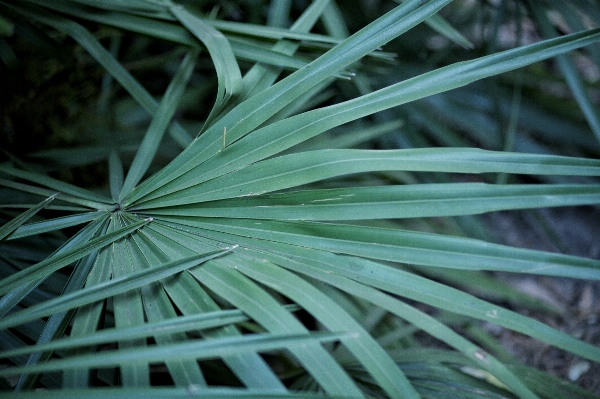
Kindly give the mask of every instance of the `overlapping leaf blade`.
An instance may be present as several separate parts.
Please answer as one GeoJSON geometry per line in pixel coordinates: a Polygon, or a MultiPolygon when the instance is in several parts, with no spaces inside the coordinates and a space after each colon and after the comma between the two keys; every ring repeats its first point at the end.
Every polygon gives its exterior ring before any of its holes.
{"type": "MultiPolygon", "coordinates": [[[[237,150],[233,150],[234,145],[206,162],[195,157],[197,163],[192,167],[185,167],[178,161],[186,158],[185,151],[171,166],[178,165],[181,172],[172,174],[168,182],[159,183],[153,179],[155,185],[160,185],[160,194],[185,189],[275,154],[312,137],[326,130],[367,115],[427,96],[459,87],[480,79],[521,67],[548,57],[554,56],[600,39],[600,31],[590,31],[507,51],[478,59],[453,65],[430,72],[352,100],[292,117],[258,131],[240,142],[237,150]]],[[[225,125],[230,142],[239,138],[232,132],[232,128],[225,125]]],[[[211,133],[207,132],[203,137],[207,137],[211,133]]]]}
{"type": "MultiPolygon", "coordinates": [[[[0,319],[0,328],[18,328],[21,324],[49,315],[51,322],[37,347],[7,351],[11,355],[33,352],[31,365],[0,371],[0,376],[25,373],[17,389],[30,388],[36,373],[63,371],[62,387],[72,389],[94,385],[98,366],[119,370],[123,392],[150,397],[159,392],[175,396],[199,393],[204,396],[294,397],[282,380],[295,379],[291,389],[324,390],[328,395],[416,397],[444,378],[419,386],[417,373],[403,373],[397,356],[385,346],[421,329],[462,353],[465,362],[503,383],[493,392],[504,392],[505,385],[518,397],[535,398],[540,386],[523,378],[450,328],[453,318],[437,319],[401,301],[398,297],[510,328],[594,361],[600,361],[598,349],[538,322],[396,266],[397,262],[419,265],[418,270],[446,268],[461,274],[461,270],[496,270],[599,280],[600,263],[592,259],[511,248],[477,240],[402,230],[315,221],[343,221],[468,215],[499,210],[600,204],[600,190],[595,183],[600,171],[598,160],[555,156],[489,152],[471,149],[423,149],[390,151],[330,150],[354,139],[320,142],[325,150],[298,152],[298,145],[344,123],[585,46],[600,38],[596,29],[444,67],[375,91],[357,83],[361,97],[295,115],[299,105],[321,91],[343,69],[423,20],[457,43],[469,44],[436,13],[449,0],[410,0],[345,41],[308,33],[323,12],[326,26],[335,19],[335,4],[325,12],[327,1],[315,1],[290,29],[207,19],[188,8],[165,1],[140,2],[61,0],[51,4],[29,1],[62,12],[61,16],[27,5],[0,5],[54,27],[76,39],[144,108],[156,114],[124,180],[118,147],[108,154],[112,200],[105,196],[7,166],[0,170],[14,179],[0,182],[13,190],[48,196],[51,189],[64,188],[58,199],[80,205],[62,211],[101,210],[21,225],[25,215],[5,231],[5,239],[25,239],[88,222],[76,244],[2,281],[0,307],[5,314],[31,293],[33,298],[48,294],[36,287],[45,277],[80,259],[92,269],[76,277],[83,290],[70,289],[61,296],[32,303],[0,319]],[[202,135],[168,166],[138,186],[159,149],[163,132],[168,129],[183,148],[191,142],[188,134],[172,119],[195,61],[187,57],[159,105],[88,29],[62,15],[71,15],[190,46],[195,57],[198,38],[208,50],[219,81],[217,97],[202,135]],[[351,174],[380,172],[379,185],[397,180],[389,171],[589,176],[582,184],[504,185],[449,183],[376,186],[345,178],[351,174]],[[245,385],[248,389],[218,391],[208,386],[197,359],[218,359],[231,370],[233,385],[245,385]],[[244,329],[216,323],[213,331],[180,329],[177,324],[222,313],[225,306],[246,314],[244,329]],[[293,57],[302,39],[337,45],[331,51],[275,84],[283,67],[299,68],[301,61],[293,57]],[[265,362],[258,353],[284,349],[296,357],[287,366],[293,376],[277,374],[277,364],[265,362]],[[151,388],[151,362],[164,364],[174,384],[187,390],[151,388]],[[314,317],[315,329],[327,331],[313,335],[284,304],[294,301],[314,317]],[[237,61],[240,57],[277,66],[255,65],[242,80],[237,61]],[[63,334],[65,316],[73,317],[69,340],[46,343],[52,336],[63,334]],[[109,342],[118,342],[118,351],[98,351],[86,347],[109,342]],[[62,359],[46,362],[49,351],[68,348],[62,359]],[[399,327],[383,320],[388,313],[411,324],[399,327]],[[322,182],[341,187],[327,190],[301,186],[322,182]],[[99,331],[102,323],[116,324],[116,330],[99,331]],[[336,349],[322,342],[340,341],[336,349]],[[266,329],[264,336],[245,333],[266,329]],[[280,41],[269,49],[266,39],[280,41]],[[167,330],[153,335],[157,325],[167,330]],[[197,259],[207,262],[194,269],[197,259]]],[[[344,27],[329,30],[345,37],[344,27]]],[[[113,375],[101,383],[119,383],[113,375]]],[[[287,19],[278,11],[278,22],[287,19]]]]}
{"type": "Polygon", "coordinates": [[[166,216],[162,219],[205,230],[230,235],[229,242],[236,242],[236,238],[278,243],[282,243],[360,257],[429,266],[469,270],[499,270],[517,273],[528,273],[600,280],[600,262],[592,259],[525,249],[519,249],[472,239],[386,228],[378,228],[343,224],[234,219],[196,218],[166,216]]]}
{"type": "Polygon", "coordinates": [[[474,149],[458,149],[445,148],[439,149],[391,150],[386,151],[368,150],[323,150],[285,155],[253,164],[247,167],[201,184],[186,188],[183,193],[175,192],[141,203],[136,209],[154,208],[262,194],[298,186],[330,178],[357,173],[380,171],[418,171],[460,173],[482,173],[497,172],[531,174],[563,174],[598,175],[600,162],[596,160],[553,157],[527,154],[497,153],[474,149]]]}
{"type": "Polygon", "coordinates": [[[219,152],[222,148],[222,136],[225,128],[230,142],[236,141],[264,122],[282,108],[293,101],[311,88],[346,66],[391,40],[433,14],[449,2],[449,0],[434,0],[419,8],[419,1],[411,0],[398,7],[349,38],[307,66],[237,106],[205,132],[173,162],[144,184],[126,200],[128,204],[145,195],[160,188],[166,183],[201,165],[205,161],[219,152]]]}
{"type": "Polygon", "coordinates": [[[593,205],[600,202],[600,187],[592,185],[553,185],[547,186],[533,185],[497,186],[480,183],[448,184],[367,187],[300,191],[283,194],[252,196],[228,200],[208,202],[201,207],[190,205],[154,210],[147,212],[152,215],[170,215],[200,217],[335,221],[336,220],[365,220],[467,215],[503,210],[562,206],[593,205]]]}
{"type": "Polygon", "coordinates": [[[39,211],[44,208],[55,198],[56,194],[49,197],[41,202],[37,205],[27,210],[0,227],[0,240],[4,239],[12,233],[28,220],[32,217],[39,211]]]}
{"type": "Polygon", "coordinates": [[[125,236],[138,229],[149,222],[149,220],[142,219],[130,225],[83,243],[75,247],[50,257],[17,273],[5,278],[0,289],[0,294],[5,294],[18,287],[26,282],[32,282],[46,277],[55,271],[70,264],[95,251],[102,248],[120,238],[125,236]]]}

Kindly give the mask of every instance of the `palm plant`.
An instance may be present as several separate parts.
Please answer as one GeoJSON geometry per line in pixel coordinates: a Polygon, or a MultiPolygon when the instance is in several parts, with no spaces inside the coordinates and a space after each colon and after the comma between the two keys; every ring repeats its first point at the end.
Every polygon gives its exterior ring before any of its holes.
{"type": "MultiPolygon", "coordinates": [[[[24,159],[11,155],[0,167],[2,191],[0,335],[5,396],[100,397],[391,397],[594,397],[590,393],[511,359],[489,336],[477,343],[463,327],[482,320],[521,333],[594,362],[600,362],[600,349],[542,323],[455,287],[454,282],[531,308],[543,306],[483,273],[492,271],[599,280],[599,261],[582,257],[510,247],[482,240],[482,223],[472,216],[492,211],[599,204],[600,199],[597,115],[580,73],[565,54],[600,40],[600,29],[589,29],[442,66],[402,64],[409,77],[378,71],[396,68],[379,48],[424,22],[441,37],[467,47],[471,42],[437,13],[452,0],[406,0],[350,36],[342,9],[332,1],[315,0],[289,25],[291,0],[239,3],[239,7],[264,7],[269,26],[224,20],[220,15],[235,15],[237,4],[224,1],[222,10],[167,0],[54,0],[0,1],[3,27],[36,33],[36,40],[72,39],[106,71],[97,111],[111,121],[97,130],[84,148],[47,150],[24,159]],[[565,157],[544,144],[552,140],[515,140],[516,125],[509,122],[505,137],[493,131],[477,149],[477,126],[465,126],[466,137],[429,116],[460,105],[466,113],[482,106],[448,91],[463,87],[469,95],[487,90],[471,83],[555,57],[590,127],[574,129],[565,157]],[[170,81],[158,101],[117,55],[125,34],[162,43],[168,51],[148,61],[170,75],[170,81]],[[86,188],[51,177],[52,165],[75,167],[102,160],[109,165],[106,187],[86,188]],[[141,137],[125,120],[138,120],[141,108],[151,116],[141,137]],[[423,127],[427,133],[401,135],[398,129],[406,119],[423,127]],[[478,175],[477,182],[461,183],[456,174],[478,175]],[[202,125],[185,117],[201,107],[202,125]],[[424,344],[420,331],[435,339],[436,345],[424,344]],[[326,34],[310,33],[319,20],[326,34]],[[215,72],[200,72],[209,59],[215,72]],[[528,185],[513,175],[531,175],[528,185]],[[115,80],[128,96],[115,89],[115,80]]],[[[507,116],[530,111],[497,84],[497,112],[507,116]]],[[[546,10],[532,0],[527,8],[548,37],[553,34],[546,10]]],[[[559,10],[574,23],[581,22],[574,7],[593,7],[581,0],[559,10]]],[[[522,91],[527,79],[503,75],[522,91]]],[[[2,38],[3,60],[13,59],[6,39],[2,38]]],[[[510,8],[520,19],[526,8],[510,8]]]]}

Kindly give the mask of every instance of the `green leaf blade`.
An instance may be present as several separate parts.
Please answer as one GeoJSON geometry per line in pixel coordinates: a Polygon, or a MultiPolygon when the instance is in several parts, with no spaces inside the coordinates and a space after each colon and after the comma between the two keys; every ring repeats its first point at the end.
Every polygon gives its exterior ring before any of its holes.
{"type": "Polygon", "coordinates": [[[142,178],[150,165],[157,151],[163,136],[176,110],[182,95],[191,76],[198,55],[197,51],[192,50],[186,54],[182,62],[178,71],[170,83],[152,119],[152,121],[142,141],[131,166],[128,172],[119,195],[119,200],[128,195],[142,178]]]}
{"type": "Polygon", "coordinates": [[[193,205],[145,211],[151,216],[166,215],[201,217],[295,220],[329,221],[352,220],[364,220],[472,215],[503,210],[600,204],[600,186],[594,185],[505,185],[497,186],[480,183],[450,183],[446,184],[427,184],[400,186],[361,187],[342,189],[310,190],[279,194],[246,197],[205,203],[202,207],[193,205]]]}
{"type": "Polygon", "coordinates": [[[56,256],[52,256],[17,273],[3,279],[0,291],[0,295],[9,292],[14,289],[23,284],[44,278],[55,271],[121,238],[140,228],[149,222],[149,220],[141,220],[128,226],[100,237],[91,240],[56,256]]]}
{"type": "Polygon", "coordinates": [[[50,202],[52,202],[58,193],[51,196],[19,215],[0,227],[0,241],[3,240],[12,233],[33,216],[42,209],[49,205],[50,202]]]}

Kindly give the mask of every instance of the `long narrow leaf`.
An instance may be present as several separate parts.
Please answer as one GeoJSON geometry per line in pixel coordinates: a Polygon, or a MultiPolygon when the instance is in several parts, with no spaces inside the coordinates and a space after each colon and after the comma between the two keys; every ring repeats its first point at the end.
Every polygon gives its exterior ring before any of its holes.
{"type": "Polygon", "coordinates": [[[370,286],[442,309],[482,320],[502,326],[595,361],[600,361],[600,350],[591,344],[583,342],[563,332],[554,329],[540,322],[475,297],[467,293],[409,272],[368,260],[338,256],[317,251],[308,251],[302,248],[293,248],[282,246],[286,251],[274,256],[263,255],[291,270],[330,282],[340,280],[335,276],[344,276],[361,284],[370,286]]]}
{"type": "Polygon", "coordinates": [[[2,357],[8,357],[35,352],[75,348],[81,346],[87,346],[110,343],[120,340],[127,340],[150,337],[158,335],[214,328],[230,324],[240,323],[249,319],[240,310],[221,310],[196,315],[184,316],[152,323],[148,323],[138,326],[122,329],[106,329],[85,337],[69,337],[42,344],[39,344],[6,351],[0,353],[2,357]]]}
{"type": "Polygon", "coordinates": [[[484,320],[530,336],[594,361],[600,361],[600,351],[592,345],[579,340],[532,319],[477,298],[472,295],[429,279],[391,266],[352,256],[345,256],[301,245],[287,244],[270,241],[264,241],[226,234],[218,234],[221,240],[237,242],[243,250],[259,259],[266,259],[294,271],[325,281],[327,276],[344,276],[363,284],[449,311],[484,320]]]}
{"type": "Polygon", "coordinates": [[[61,209],[79,211],[92,209],[101,210],[106,210],[113,207],[105,202],[99,202],[88,200],[83,198],[61,193],[57,194],[55,190],[43,188],[22,183],[15,182],[10,180],[0,179],[0,186],[4,186],[19,191],[47,197],[56,195],[54,198],[59,201],[62,201],[82,206],[80,207],[68,207],[58,206],[60,207],[50,206],[54,209],[61,209]]]}
{"type": "Polygon", "coordinates": [[[251,237],[255,240],[284,243],[331,252],[367,258],[421,265],[469,270],[492,270],[600,280],[600,261],[578,257],[532,250],[514,248],[472,239],[391,229],[324,223],[268,221],[262,220],[225,219],[179,218],[171,216],[160,219],[171,220],[181,224],[242,237],[251,237]]]}
{"type": "MultiPolygon", "coordinates": [[[[17,305],[24,298],[42,282],[39,280],[33,280],[14,289],[2,296],[0,300],[0,318],[2,317],[17,305]]],[[[104,220],[98,219],[84,227],[84,228],[71,238],[54,253],[57,255],[76,247],[88,241],[103,230],[104,220]]]]}
{"type": "MultiPolygon", "coordinates": [[[[129,255],[129,239],[120,239],[104,249],[109,253],[111,276],[111,280],[75,293],[80,299],[82,293],[100,294],[98,299],[77,303],[78,307],[112,298],[114,321],[116,328],[120,329],[143,325],[145,321],[144,307],[139,286],[131,286],[125,290],[119,289],[117,293],[110,287],[119,287],[128,286],[127,279],[134,276],[140,269],[136,261],[129,255]]],[[[142,361],[128,364],[122,364],[119,368],[119,373],[125,387],[150,386],[150,366],[148,362],[142,361]]],[[[118,350],[126,350],[132,348],[145,348],[148,340],[141,338],[132,340],[118,340],[118,350]]],[[[124,217],[120,214],[116,214],[109,226],[108,233],[128,224],[124,217]]],[[[69,299],[67,294],[58,298],[59,305],[67,303],[70,308],[76,300],[69,300],[65,302],[64,299],[69,299]]],[[[46,301],[40,306],[45,307],[52,305],[52,301],[46,301]]],[[[55,309],[50,313],[56,313],[55,309]]]]}
{"type": "Polygon", "coordinates": [[[382,389],[391,397],[419,398],[418,394],[405,376],[389,356],[363,328],[357,322],[332,300],[313,286],[297,276],[267,262],[254,260],[243,257],[241,262],[235,262],[234,267],[250,277],[261,283],[269,286],[290,298],[313,314],[320,323],[330,330],[341,329],[355,332],[356,336],[349,340],[341,339],[341,341],[371,375],[382,389]]]}
{"type": "Polygon", "coordinates": [[[86,190],[39,173],[32,172],[19,169],[3,164],[0,167],[0,172],[40,185],[47,188],[76,198],[80,198],[95,203],[108,204],[112,201],[108,198],[97,194],[89,190],[86,190]]]}
{"type": "Polygon", "coordinates": [[[335,341],[345,334],[321,333],[307,334],[263,334],[245,335],[240,337],[222,338],[208,340],[190,341],[167,346],[158,346],[97,353],[92,355],[76,356],[52,361],[28,367],[16,367],[0,370],[0,376],[18,375],[25,372],[30,373],[48,372],[82,368],[109,367],[136,363],[141,361],[154,362],[163,362],[168,360],[185,359],[213,359],[245,352],[269,351],[284,348],[301,348],[309,343],[319,342],[323,343],[335,341]]]}
{"type": "MultiPolygon", "coordinates": [[[[399,316],[424,330],[432,333],[435,337],[464,352],[467,356],[486,369],[491,371],[522,397],[534,398],[535,397],[523,384],[518,378],[511,373],[496,359],[486,354],[479,348],[428,315],[398,300],[359,283],[349,282],[337,275],[333,275],[331,279],[325,281],[334,282],[337,287],[354,295],[368,300],[399,316]]],[[[298,290],[302,288],[301,280],[290,273],[272,270],[267,277],[263,272],[264,268],[251,270],[252,275],[260,275],[262,280],[277,287],[283,286],[288,295],[298,294],[298,290]],[[278,275],[277,283],[273,278],[278,275]]],[[[311,309],[318,309],[318,306],[311,306],[311,309]]],[[[250,268],[243,268],[250,272],[250,268]]],[[[403,394],[408,396],[409,392],[403,394]]],[[[362,363],[366,365],[363,359],[362,363]]]]}
{"type": "MultiPolygon", "coordinates": [[[[192,270],[191,272],[196,278],[250,316],[258,323],[267,328],[270,333],[279,334],[307,334],[308,330],[296,319],[267,293],[248,279],[228,267],[220,267],[215,264],[208,263],[202,268],[192,270]]],[[[306,343],[303,348],[289,348],[291,352],[328,394],[340,396],[353,396],[362,397],[361,392],[343,369],[324,348],[316,342],[306,343]]]]}
{"type": "MultiPolygon", "coordinates": [[[[97,302],[95,303],[78,308],[73,317],[69,334],[70,337],[82,337],[94,333],[97,329],[101,320],[104,306],[104,302],[97,302]]],[[[111,266],[112,258],[110,244],[99,250],[91,270],[86,279],[85,286],[90,287],[103,283],[109,280],[111,275],[111,266]]],[[[65,389],[81,388],[89,386],[91,376],[89,369],[85,368],[70,370],[64,370],[62,377],[62,387],[65,389]]],[[[79,348],[68,353],[71,355],[91,352],[91,348],[79,348]]],[[[107,230],[110,223],[109,220],[104,229],[107,230]]]]}
{"type": "Polygon", "coordinates": [[[236,199],[210,202],[202,205],[182,206],[148,211],[150,215],[165,215],[288,220],[319,220],[323,221],[346,220],[361,220],[469,215],[502,210],[600,204],[600,186],[594,185],[506,185],[498,186],[479,183],[451,183],[398,186],[362,187],[341,189],[311,190],[279,194],[247,197],[236,199]]]}
{"type": "Polygon", "coordinates": [[[171,6],[170,10],[181,23],[197,38],[205,45],[210,55],[216,71],[218,82],[217,98],[210,112],[206,123],[210,124],[230,97],[237,95],[242,89],[242,76],[237,61],[229,43],[225,36],[188,10],[179,4],[178,6],[171,6]]]}
{"type": "Polygon", "coordinates": [[[106,212],[102,211],[98,211],[92,212],[71,215],[23,225],[5,238],[8,240],[31,236],[75,226],[93,221],[106,215],[106,212]]]}
{"type": "Polygon", "coordinates": [[[280,110],[313,87],[348,65],[381,46],[435,13],[452,0],[434,0],[417,9],[421,0],[409,0],[338,45],[324,55],[290,76],[240,104],[205,132],[173,162],[148,181],[127,200],[127,204],[157,189],[177,177],[196,167],[222,149],[222,136],[225,128],[231,141],[236,141],[264,122],[280,110]]]}
{"type": "MultiPolygon", "coordinates": [[[[152,268],[138,271],[68,294],[62,295],[56,298],[31,307],[22,312],[17,312],[3,318],[0,322],[0,330],[51,314],[92,303],[142,286],[188,269],[215,257],[220,256],[229,250],[225,249],[172,261],[152,268]]],[[[113,234],[120,231],[116,230],[113,234]]]]}
{"type": "MultiPolygon", "coordinates": [[[[43,330],[36,342],[36,346],[40,346],[54,338],[63,334],[68,327],[75,310],[60,312],[52,314],[45,325],[43,330]]],[[[63,291],[63,294],[73,292],[80,289],[84,285],[90,270],[96,258],[97,254],[93,253],[80,261],[74,268],[72,273],[63,291]]],[[[45,361],[53,355],[51,351],[32,353],[27,360],[26,365],[30,365],[45,361]]],[[[26,376],[21,376],[17,385],[17,390],[20,390],[33,384],[37,375],[28,375],[26,376]]]]}
{"type": "Polygon", "coordinates": [[[75,261],[129,234],[147,224],[150,221],[142,219],[135,223],[123,228],[94,239],[63,252],[57,255],[52,256],[19,272],[7,277],[2,280],[2,284],[0,288],[0,296],[24,284],[42,279],[59,269],[66,266],[75,261]]]}
{"type": "MultiPolygon", "coordinates": [[[[283,128],[277,125],[278,130],[267,131],[271,133],[293,131],[293,144],[322,132],[327,129],[376,112],[421,98],[462,86],[480,79],[521,67],[589,44],[600,39],[600,29],[578,33],[480,58],[476,60],[463,62],[433,71],[349,101],[292,118],[283,128]],[[297,134],[301,130],[305,134],[297,134]]],[[[271,155],[286,148],[285,144],[274,139],[271,143],[271,155]]],[[[214,175],[216,173],[224,174],[233,169],[207,166],[207,171],[214,175]]],[[[175,181],[174,174],[170,176],[170,186],[187,184],[186,178],[181,182],[175,181]]],[[[183,166],[178,161],[171,165],[183,166]]],[[[183,155],[178,158],[183,161],[187,156],[183,155]]],[[[187,167],[180,171],[184,172],[190,169],[187,167]]],[[[232,136],[230,127],[227,132],[232,136]]],[[[169,171],[169,166],[163,172],[169,171]]]]}
{"type": "Polygon", "coordinates": [[[19,215],[0,227],[0,241],[3,240],[12,233],[18,228],[42,209],[46,207],[55,197],[58,193],[51,196],[19,215]]]}
{"type": "MultiPolygon", "coordinates": [[[[204,237],[192,234],[184,230],[166,228],[160,225],[156,225],[142,234],[134,235],[133,240],[139,249],[149,261],[158,262],[163,261],[157,254],[161,253],[169,259],[176,259],[194,254],[217,245],[223,245],[223,241],[208,240],[204,237]]],[[[189,273],[183,273],[176,276],[162,280],[163,287],[173,302],[184,315],[194,315],[198,313],[221,311],[219,306],[197,282],[189,273]]],[[[246,353],[222,358],[225,363],[248,388],[272,389],[274,391],[286,392],[285,387],[264,360],[257,353],[246,353]]],[[[238,336],[242,334],[233,326],[225,326],[227,327],[204,333],[206,337],[215,337],[238,336]]]]}
{"type": "Polygon", "coordinates": [[[324,150],[286,155],[256,163],[238,171],[193,187],[188,186],[184,192],[176,192],[142,203],[137,209],[169,206],[262,194],[348,174],[379,171],[418,171],[460,173],[479,173],[498,172],[527,174],[588,175],[596,176],[600,174],[600,164],[598,160],[496,152],[474,149],[430,148],[426,149],[396,150],[324,150]]]}
{"type": "MultiPolygon", "coordinates": [[[[281,68],[274,68],[259,64],[254,65],[246,74],[243,79],[244,83],[244,91],[240,97],[240,102],[272,86],[281,73],[281,68]]],[[[321,15],[329,2],[329,0],[319,0],[313,2],[303,13],[290,28],[288,31],[306,33],[311,29],[317,21],[319,16],[321,15]]],[[[292,55],[298,49],[299,44],[295,42],[287,40],[280,40],[271,48],[274,52],[288,55],[292,55]]]]}
{"type": "Polygon", "coordinates": [[[142,178],[151,164],[161,142],[163,136],[178,106],[187,84],[191,76],[198,54],[197,50],[191,50],[184,58],[179,69],[171,81],[153,117],[149,127],[136,153],[136,155],[128,172],[119,195],[120,200],[129,193],[142,178]]]}
{"type": "Polygon", "coordinates": [[[112,199],[116,202],[118,202],[118,198],[123,186],[124,177],[123,166],[121,160],[117,151],[113,149],[109,155],[109,183],[111,194],[112,199]]]}
{"type": "MultiPolygon", "coordinates": [[[[467,61],[448,66],[393,85],[353,100],[301,114],[266,127],[227,148],[220,156],[212,158],[203,167],[202,172],[183,176],[165,183],[161,193],[178,190],[213,178],[270,156],[334,127],[373,113],[431,95],[450,90],[478,80],[530,64],[600,40],[600,29],[574,34],[495,54],[471,61],[467,61]]],[[[231,133],[228,127],[229,138],[231,133]]]]}
{"type": "Polygon", "coordinates": [[[223,234],[220,239],[238,242],[243,254],[269,260],[291,270],[325,281],[335,280],[336,276],[344,276],[363,284],[449,311],[484,320],[530,336],[594,361],[600,361],[600,351],[592,345],[579,340],[537,321],[477,298],[467,293],[415,274],[368,260],[350,256],[342,256],[308,247],[272,242],[265,242],[240,236],[234,237],[223,234]]]}

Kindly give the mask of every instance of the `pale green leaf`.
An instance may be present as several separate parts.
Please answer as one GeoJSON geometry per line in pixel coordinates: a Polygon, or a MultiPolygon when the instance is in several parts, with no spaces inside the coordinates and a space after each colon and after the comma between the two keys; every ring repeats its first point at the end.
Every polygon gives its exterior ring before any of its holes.
{"type": "Polygon", "coordinates": [[[346,220],[361,220],[432,217],[469,215],[503,210],[600,204],[600,185],[489,185],[481,183],[449,183],[447,184],[427,184],[396,186],[362,187],[338,189],[295,191],[290,193],[244,197],[237,199],[210,202],[200,206],[194,205],[146,211],[153,216],[163,215],[239,218],[292,220],[319,220],[323,221],[346,220]]]}
{"type": "Polygon", "coordinates": [[[324,150],[291,154],[259,162],[237,171],[192,187],[193,179],[183,192],[175,192],[143,203],[136,208],[162,207],[261,194],[298,186],[329,178],[357,173],[380,171],[418,171],[460,173],[482,173],[497,172],[526,174],[587,175],[596,176],[600,175],[600,160],[526,154],[495,152],[476,149],[429,148],[425,149],[397,150],[324,150]]]}
{"type": "Polygon", "coordinates": [[[465,238],[387,228],[378,228],[327,223],[270,221],[266,220],[184,218],[172,217],[161,217],[161,219],[174,221],[178,223],[229,235],[229,240],[235,242],[236,235],[242,242],[247,236],[258,242],[266,242],[283,243],[353,256],[411,264],[468,270],[492,270],[600,280],[600,261],[586,258],[511,247],[465,238]]]}

